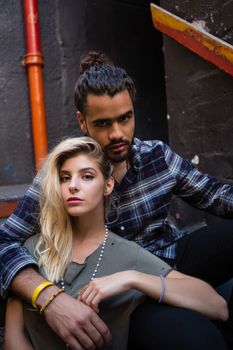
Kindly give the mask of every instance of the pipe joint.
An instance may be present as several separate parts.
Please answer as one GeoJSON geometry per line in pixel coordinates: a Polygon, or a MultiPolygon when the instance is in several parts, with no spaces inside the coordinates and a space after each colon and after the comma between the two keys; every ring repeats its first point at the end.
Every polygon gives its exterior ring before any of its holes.
{"type": "Polygon", "coordinates": [[[22,66],[26,68],[28,66],[32,65],[36,65],[43,66],[44,64],[44,60],[43,55],[42,55],[39,53],[30,53],[25,55],[22,61],[22,66]]]}

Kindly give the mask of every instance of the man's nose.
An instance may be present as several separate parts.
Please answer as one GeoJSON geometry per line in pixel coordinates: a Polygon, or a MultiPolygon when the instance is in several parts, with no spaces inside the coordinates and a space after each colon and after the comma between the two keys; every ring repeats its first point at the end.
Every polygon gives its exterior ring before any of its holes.
{"type": "Polygon", "coordinates": [[[112,140],[116,139],[117,140],[122,138],[123,136],[123,134],[121,126],[117,122],[112,124],[111,129],[109,135],[109,139],[112,140]]]}

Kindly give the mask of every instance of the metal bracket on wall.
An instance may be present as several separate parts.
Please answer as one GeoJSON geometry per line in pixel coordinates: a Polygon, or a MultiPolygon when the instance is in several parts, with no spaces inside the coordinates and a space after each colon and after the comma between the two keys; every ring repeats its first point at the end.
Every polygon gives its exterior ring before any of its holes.
{"type": "Polygon", "coordinates": [[[218,38],[210,34],[203,28],[197,28],[197,26],[186,21],[173,14],[154,4],[151,4],[151,11],[154,27],[170,37],[174,39],[180,43],[184,46],[196,53],[208,61],[214,64],[227,73],[233,76],[233,46],[218,38]]]}

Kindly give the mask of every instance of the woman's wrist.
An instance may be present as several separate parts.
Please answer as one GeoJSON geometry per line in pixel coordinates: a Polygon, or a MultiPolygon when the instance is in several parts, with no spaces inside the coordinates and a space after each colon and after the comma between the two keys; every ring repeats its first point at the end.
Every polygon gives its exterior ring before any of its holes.
{"type": "MultiPolygon", "coordinates": [[[[132,271],[129,282],[131,286],[130,289],[135,289],[150,297],[151,297],[157,300],[160,298],[162,289],[160,276],[154,275],[149,274],[137,271],[132,271]]],[[[164,291],[163,296],[164,298],[164,295],[165,291],[164,291]]]]}
{"type": "Polygon", "coordinates": [[[126,275],[126,281],[127,289],[139,289],[140,283],[142,277],[142,273],[138,272],[140,271],[132,270],[127,270],[129,271],[125,271],[126,275]]]}

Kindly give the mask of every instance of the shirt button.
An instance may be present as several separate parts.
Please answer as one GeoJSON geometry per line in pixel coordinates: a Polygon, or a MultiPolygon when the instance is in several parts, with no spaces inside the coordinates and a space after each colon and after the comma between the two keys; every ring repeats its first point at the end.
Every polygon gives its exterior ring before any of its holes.
{"type": "Polygon", "coordinates": [[[124,226],[122,226],[119,228],[123,231],[125,229],[124,226]]]}

